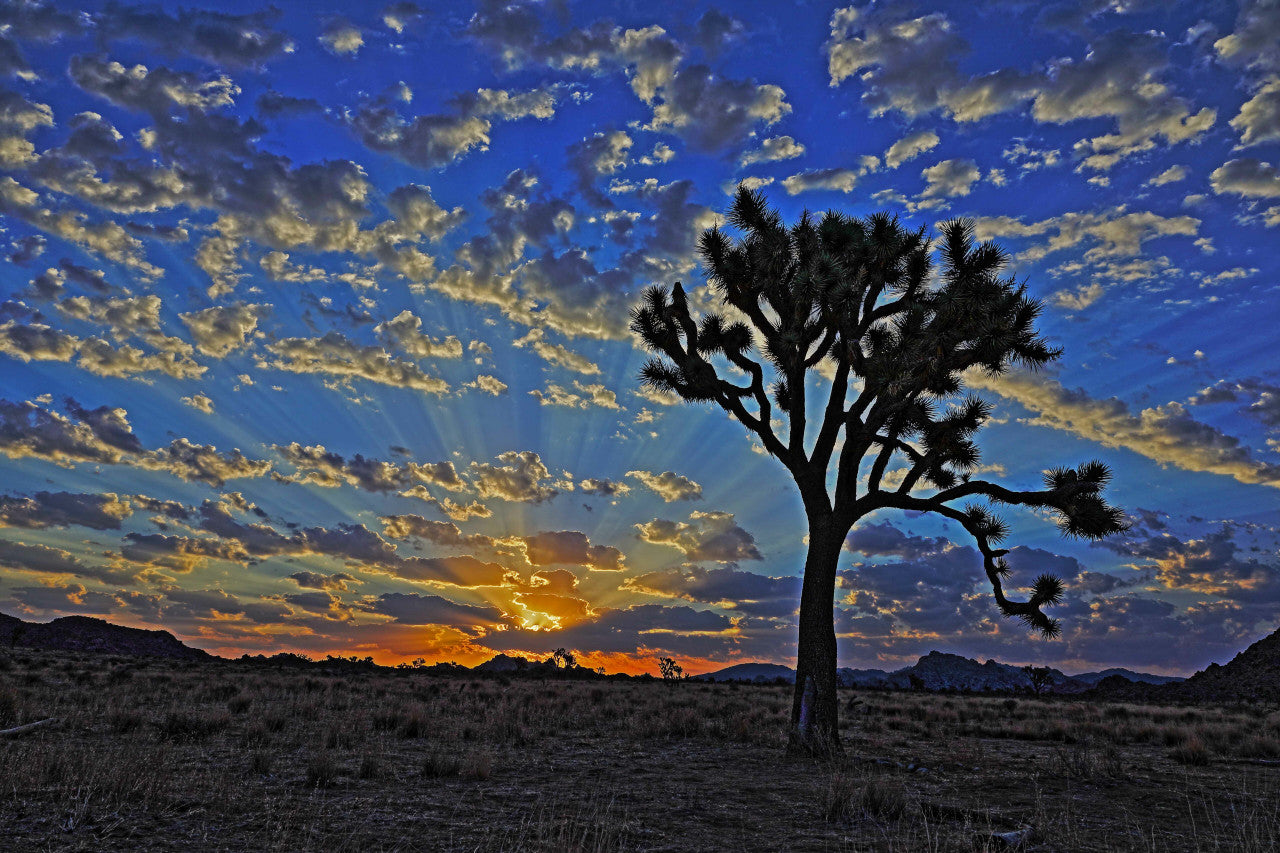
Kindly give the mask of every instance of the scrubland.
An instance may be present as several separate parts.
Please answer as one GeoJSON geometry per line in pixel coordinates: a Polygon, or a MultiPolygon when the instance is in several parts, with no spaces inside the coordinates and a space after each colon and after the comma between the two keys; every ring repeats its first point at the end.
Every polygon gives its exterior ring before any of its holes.
{"type": "Polygon", "coordinates": [[[16,649],[0,651],[0,729],[55,716],[59,722],[21,736],[0,738],[0,850],[698,851],[999,850],[1015,837],[1027,850],[1272,850],[1280,846],[1280,709],[1274,706],[1190,707],[1097,703],[1076,699],[853,691],[842,694],[844,755],[826,762],[786,757],[784,736],[791,692],[784,686],[434,676],[414,670],[334,673],[230,663],[186,663],[16,649]]]}

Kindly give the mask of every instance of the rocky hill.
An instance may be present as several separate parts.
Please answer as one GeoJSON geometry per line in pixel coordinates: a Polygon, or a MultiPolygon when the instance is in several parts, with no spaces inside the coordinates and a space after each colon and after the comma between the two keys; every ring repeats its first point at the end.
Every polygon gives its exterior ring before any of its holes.
{"type": "Polygon", "coordinates": [[[788,682],[795,681],[795,672],[792,668],[777,664],[765,663],[744,663],[735,665],[710,673],[694,676],[693,680],[712,681],[730,681],[764,683],[770,683],[780,678],[788,682]]]}
{"type": "Polygon", "coordinates": [[[1092,685],[1096,685],[1106,678],[1117,676],[1129,682],[1159,685],[1176,683],[1185,681],[1186,677],[1176,676],[1164,676],[1147,673],[1136,672],[1125,668],[1109,668],[1104,670],[1073,675],[1071,678],[1092,685]]]}
{"type": "Polygon", "coordinates": [[[72,651],[86,651],[187,660],[204,660],[213,658],[207,652],[187,646],[167,631],[140,629],[116,625],[101,619],[83,616],[66,616],[44,623],[29,622],[4,614],[0,614],[0,647],[20,647],[72,651]]]}
{"type": "Polygon", "coordinates": [[[1280,700],[1280,629],[1240,652],[1226,665],[1211,664],[1204,670],[1196,673],[1176,688],[1183,698],[1198,700],[1223,701],[1252,700],[1280,700]]]}

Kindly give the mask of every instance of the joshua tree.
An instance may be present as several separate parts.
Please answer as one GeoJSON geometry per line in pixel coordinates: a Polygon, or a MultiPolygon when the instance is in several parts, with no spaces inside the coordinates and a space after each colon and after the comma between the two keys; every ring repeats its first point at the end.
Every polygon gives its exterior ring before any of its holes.
{"type": "Polygon", "coordinates": [[[632,313],[631,329],[656,354],[641,370],[642,382],[691,402],[714,402],[751,431],[795,479],[807,518],[808,540],[800,607],[796,678],[791,719],[793,745],[810,750],[838,749],[834,593],[839,553],[851,528],[869,513],[889,509],[936,513],[957,523],[974,539],[999,610],[1052,637],[1060,628],[1041,608],[1059,602],[1063,583],[1052,575],[1036,578],[1025,601],[1008,598],[1002,584],[1011,572],[1000,544],[1009,528],[994,510],[1002,504],[1051,509],[1064,535],[1099,538],[1123,529],[1122,514],[1101,497],[1111,472],[1100,461],[1045,472],[1043,489],[1022,492],[971,476],[980,459],[974,436],[989,416],[989,404],[964,392],[966,370],[999,376],[1015,364],[1035,370],[1060,356],[1035,330],[1041,304],[1010,278],[1001,277],[1008,255],[991,242],[975,245],[970,220],[942,222],[935,274],[932,241],[882,212],[859,220],[831,211],[816,221],[807,213],[789,228],[759,193],[740,187],[726,218],[741,233],[736,241],[717,226],[702,233],[699,251],[720,310],[692,311],[682,285],[649,287],[632,313]]]}
{"type": "Polygon", "coordinates": [[[1046,666],[1027,665],[1021,668],[1029,681],[1034,695],[1039,696],[1046,688],[1052,684],[1053,678],[1053,672],[1051,668],[1046,666]]]}
{"type": "Polygon", "coordinates": [[[662,656],[659,660],[660,673],[663,681],[669,684],[673,684],[683,679],[684,675],[683,668],[672,658],[662,656]]]}

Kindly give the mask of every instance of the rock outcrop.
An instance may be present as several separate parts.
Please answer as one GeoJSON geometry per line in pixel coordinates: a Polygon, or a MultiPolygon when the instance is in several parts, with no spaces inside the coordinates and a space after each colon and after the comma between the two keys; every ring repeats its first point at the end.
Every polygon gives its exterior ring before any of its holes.
{"type": "Polygon", "coordinates": [[[84,616],[66,616],[44,623],[29,622],[4,614],[0,614],[0,646],[144,656],[186,660],[206,660],[213,657],[206,652],[187,646],[167,631],[138,629],[114,624],[101,619],[84,616]]]}

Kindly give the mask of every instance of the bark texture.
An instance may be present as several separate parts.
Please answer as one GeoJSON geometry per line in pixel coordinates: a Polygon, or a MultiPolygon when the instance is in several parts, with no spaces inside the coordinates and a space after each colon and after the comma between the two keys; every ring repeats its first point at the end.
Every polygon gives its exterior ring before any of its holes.
{"type": "Polygon", "coordinates": [[[799,620],[796,675],[791,720],[791,747],[808,752],[825,753],[839,748],[837,682],[836,675],[837,650],[833,616],[836,571],[843,537],[827,523],[810,524],[810,543],[805,566],[799,620]]]}

